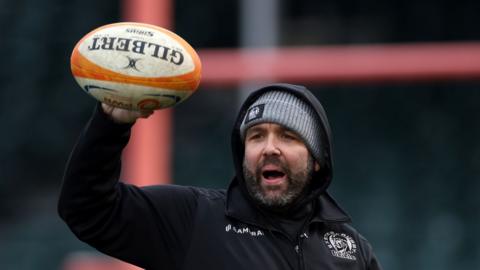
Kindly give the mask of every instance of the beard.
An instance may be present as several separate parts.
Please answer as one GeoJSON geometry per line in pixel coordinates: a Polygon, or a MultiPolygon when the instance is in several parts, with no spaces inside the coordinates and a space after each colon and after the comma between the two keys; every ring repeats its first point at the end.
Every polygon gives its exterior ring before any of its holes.
{"type": "Polygon", "coordinates": [[[261,162],[256,165],[254,173],[247,168],[244,160],[243,167],[243,171],[245,183],[248,191],[250,195],[257,204],[266,208],[274,210],[281,210],[290,206],[302,195],[306,193],[311,181],[313,173],[314,162],[313,157],[309,156],[306,168],[297,172],[294,172],[278,158],[274,156],[271,156],[266,158],[261,162]],[[262,167],[269,164],[279,166],[286,176],[287,187],[282,193],[269,194],[269,187],[262,186],[262,167]]]}

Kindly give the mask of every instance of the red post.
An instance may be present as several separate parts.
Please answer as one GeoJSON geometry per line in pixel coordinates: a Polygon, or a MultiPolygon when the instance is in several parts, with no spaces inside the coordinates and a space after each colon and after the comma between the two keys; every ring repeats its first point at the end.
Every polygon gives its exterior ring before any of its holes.
{"type": "MultiPolygon", "coordinates": [[[[172,109],[165,109],[157,111],[147,119],[137,121],[132,130],[132,136],[128,145],[124,152],[121,179],[133,184],[140,186],[155,184],[171,183],[171,173],[172,109]]],[[[123,0],[122,7],[122,11],[123,21],[129,21],[142,22],[151,24],[166,28],[171,30],[173,25],[173,13],[171,0],[123,0]]]]}

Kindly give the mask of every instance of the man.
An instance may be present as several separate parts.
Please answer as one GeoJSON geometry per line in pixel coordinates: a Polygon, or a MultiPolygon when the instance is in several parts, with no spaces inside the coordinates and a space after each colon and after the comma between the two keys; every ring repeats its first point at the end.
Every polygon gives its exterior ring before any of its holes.
{"type": "Polygon", "coordinates": [[[138,117],[148,117],[148,113],[131,112],[103,105],[98,107],[70,157],[59,202],[59,213],[78,238],[107,254],[149,270],[160,269],[365,269],[374,270],[380,267],[369,243],[348,224],[350,220],[326,191],[332,179],[332,166],[330,128],[324,111],[318,100],[304,87],[286,84],[274,84],[261,88],[250,95],[241,108],[232,133],[233,156],[236,174],[227,191],[169,185],[140,188],[118,182],[121,151],[128,142],[131,125],[138,117]]]}

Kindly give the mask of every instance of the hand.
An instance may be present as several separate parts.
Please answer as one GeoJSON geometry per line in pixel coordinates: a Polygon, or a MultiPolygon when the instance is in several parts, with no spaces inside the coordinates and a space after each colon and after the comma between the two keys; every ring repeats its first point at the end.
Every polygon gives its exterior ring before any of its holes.
{"type": "Polygon", "coordinates": [[[152,113],[153,115],[153,110],[137,111],[123,109],[116,107],[103,103],[102,104],[102,108],[105,113],[110,116],[113,121],[117,123],[133,123],[139,118],[148,118],[152,113]]]}

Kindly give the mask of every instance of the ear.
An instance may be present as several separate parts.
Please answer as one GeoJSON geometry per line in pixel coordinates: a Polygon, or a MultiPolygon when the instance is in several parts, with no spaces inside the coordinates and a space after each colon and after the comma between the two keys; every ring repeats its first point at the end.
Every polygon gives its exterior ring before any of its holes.
{"type": "Polygon", "coordinates": [[[315,161],[314,166],[314,171],[317,172],[320,170],[320,164],[319,166],[318,162],[315,161]]]}

